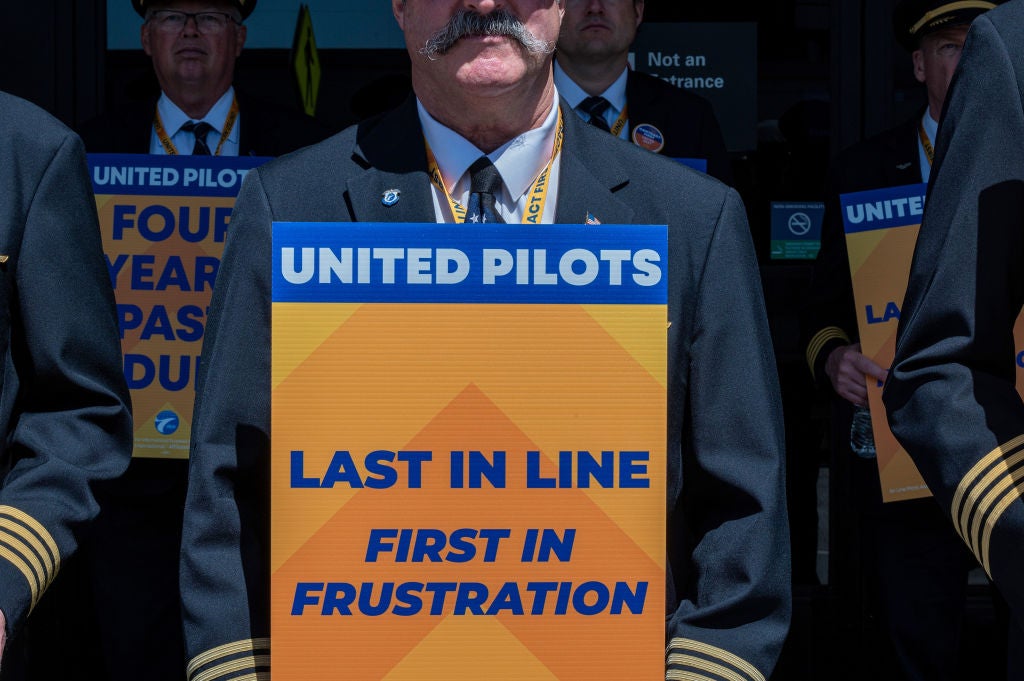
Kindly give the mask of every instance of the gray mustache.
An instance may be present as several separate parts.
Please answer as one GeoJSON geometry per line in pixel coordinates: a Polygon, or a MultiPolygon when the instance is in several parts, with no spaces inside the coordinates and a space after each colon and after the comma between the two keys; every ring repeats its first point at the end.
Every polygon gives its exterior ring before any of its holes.
{"type": "Polygon", "coordinates": [[[431,36],[419,52],[432,60],[447,53],[461,38],[474,36],[507,36],[513,38],[531,53],[540,54],[549,54],[553,52],[555,45],[554,41],[543,41],[538,38],[515,16],[506,10],[498,9],[487,14],[482,14],[469,10],[462,10],[453,16],[445,26],[431,36]]]}

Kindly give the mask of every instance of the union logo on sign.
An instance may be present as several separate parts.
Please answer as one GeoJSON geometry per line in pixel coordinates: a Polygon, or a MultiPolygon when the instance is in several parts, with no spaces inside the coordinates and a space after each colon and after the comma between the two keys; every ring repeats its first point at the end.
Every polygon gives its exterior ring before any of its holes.
{"type": "Polygon", "coordinates": [[[170,435],[177,431],[180,422],[178,416],[174,411],[166,410],[157,414],[154,421],[155,428],[161,434],[166,435],[170,435]]]}

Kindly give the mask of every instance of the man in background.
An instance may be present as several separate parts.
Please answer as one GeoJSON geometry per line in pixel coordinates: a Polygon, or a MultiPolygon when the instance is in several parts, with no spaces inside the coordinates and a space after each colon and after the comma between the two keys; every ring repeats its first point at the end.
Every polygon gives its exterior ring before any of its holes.
{"type": "MultiPolygon", "coordinates": [[[[309,116],[268,99],[250,96],[233,86],[236,64],[248,36],[244,22],[256,8],[257,0],[132,0],[132,6],[144,20],[140,32],[142,50],[150,57],[160,92],[149,99],[124,106],[86,124],[81,131],[87,150],[92,153],[146,153],[164,155],[277,156],[323,139],[328,132],[309,116]]],[[[179,681],[184,667],[184,647],[181,630],[178,567],[188,466],[185,460],[135,457],[123,477],[99,488],[102,510],[96,526],[92,567],[100,642],[108,681],[179,681]]]]}
{"type": "Polygon", "coordinates": [[[141,28],[142,50],[151,58],[160,96],[132,104],[87,123],[80,132],[90,153],[208,154],[234,156],[278,156],[323,139],[329,132],[305,114],[265,98],[254,97],[233,87],[236,62],[245,45],[247,30],[243,22],[255,8],[257,0],[132,0],[133,7],[145,20],[141,28]]]}
{"type": "Polygon", "coordinates": [[[817,386],[833,395],[833,443],[841,443],[842,468],[848,472],[842,483],[854,500],[861,533],[860,551],[865,572],[861,575],[870,613],[876,613],[885,629],[881,636],[884,646],[891,642],[897,668],[891,671],[892,679],[919,681],[960,678],[959,649],[967,596],[968,573],[977,566],[931,498],[883,503],[867,405],[867,380],[885,381],[888,372],[861,352],[849,262],[840,206],[841,194],[922,183],[929,181],[935,139],[947,91],[972,19],[997,5],[993,2],[948,3],[937,0],[903,0],[894,11],[893,26],[898,42],[910,53],[914,76],[925,88],[927,105],[906,122],[841,152],[831,168],[821,249],[815,264],[803,321],[807,361],[817,386]]]}
{"type": "Polygon", "coordinates": [[[1014,339],[1014,327],[1024,302],[1024,279],[1019,268],[1024,260],[1024,31],[1024,0],[1013,0],[979,18],[972,27],[953,84],[937,144],[928,201],[914,257],[899,326],[893,370],[883,394],[892,430],[916,463],[942,511],[1009,603],[1012,618],[1008,643],[1008,679],[1024,680],[1024,453],[1024,405],[1014,385],[1020,362],[1021,339],[1014,339]]]}
{"type": "Polygon", "coordinates": [[[669,158],[686,158],[706,160],[708,174],[729,183],[732,177],[730,162],[719,125],[709,101],[655,77],[629,69],[628,54],[643,16],[644,0],[566,0],[564,20],[558,42],[554,69],[555,83],[560,93],[582,118],[599,128],[669,158]]]}

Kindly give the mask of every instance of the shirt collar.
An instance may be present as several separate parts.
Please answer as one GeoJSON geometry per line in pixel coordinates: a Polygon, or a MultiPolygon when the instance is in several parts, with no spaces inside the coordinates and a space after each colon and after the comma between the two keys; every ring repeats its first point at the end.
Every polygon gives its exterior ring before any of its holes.
{"type": "MultiPolygon", "coordinates": [[[[516,201],[528,191],[537,177],[551,160],[559,108],[559,92],[555,90],[552,109],[541,125],[514,138],[487,155],[495,165],[512,200],[516,201]]],[[[469,189],[468,178],[464,178],[469,167],[484,153],[473,144],[454,131],[434,119],[417,98],[417,108],[424,135],[441,173],[444,184],[454,198],[462,200],[469,189]]]]}
{"type": "MultiPolygon", "coordinates": [[[[168,134],[173,137],[187,121],[193,120],[178,107],[165,93],[161,93],[157,106],[161,121],[168,134]]],[[[234,88],[230,86],[227,90],[201,119],[196,120],[196,122],[204,121],[211,125],[218,134],[222,134],[234,97],[234,88]]],[[[234,143],[238,143],[239,126],[234,124],[227,141],[234,143]]]]}
{"type": "MultiPolygon", "coordinates": [[[[554,65],[554,80],[556,87],[571,107],[575,109],[582,101],[590,95],[577,85],[567,73],[561,68],[556,58],[554,65]]],[[[610,104],[617,117],[626,106],[627,102],[626,89],[629,71],[628,66],[613,83],[601,94],[610,104]]]]}

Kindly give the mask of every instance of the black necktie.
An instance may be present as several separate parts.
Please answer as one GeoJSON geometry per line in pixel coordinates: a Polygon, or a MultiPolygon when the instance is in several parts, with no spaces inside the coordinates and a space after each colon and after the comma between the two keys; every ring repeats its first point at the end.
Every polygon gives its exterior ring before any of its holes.
{"type": "Polygon", "coordinates": [[[588,115],[590,124],[606,132],[610,132],[610,127],[604,117],[604,113],[609,109],[611,105],[605,98],[598,96],[593,96],[585,99],[576,107],[588,115]]]}
{"type": "Polygon", "coordinates": [[[207,144],[206,139],[208,133],[214,130],[213,126],[205,122],[200,122],[188,121],[180,128],[185,131],[193,133],[195,139],[195,143],[192,152],[193,155],[211,155],[211,151],[207,144]]]}
{"type": "Polygon", "coordinates": [[[473,223],[499,223],[503,221],[496,211],[495,204],[495,197],[502,187],[502,180],[500,174],[488,157],[482,156],[469,167],[471,190],[466,221],[473,223]]]}

